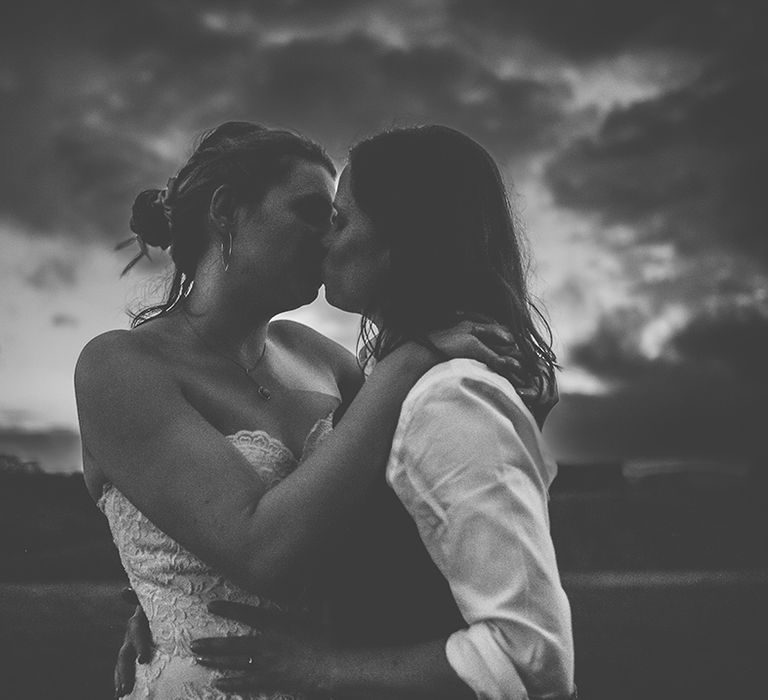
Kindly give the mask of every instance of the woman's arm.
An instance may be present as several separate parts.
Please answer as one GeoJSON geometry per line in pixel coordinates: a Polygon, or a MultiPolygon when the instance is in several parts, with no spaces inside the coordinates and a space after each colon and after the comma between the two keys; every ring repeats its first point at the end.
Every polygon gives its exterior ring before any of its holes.
{"type": "Polygon", "coordinates": [[[133,614],[127,623],[124,640],[119,650],[113,674],[115,697],[121,697],[131,692],[135,684],[135,663],[144,664],[150,661],[154,653],[152,638],[147,619],[141,606],[137,605],[133,614]]]}
{"type": "MultiPolygon", "coordinates": [[[[77,364],[75,380],[82,441],[104,474],[152,522],[186,548],[245,587],[269,594],[280,589],[280,582],[313,559],[333,528],[357,502],[384,465],[403,399],[421,375],[438,361],[431,351],[410,342],[381,361],[331,436],[288,477],[268,492],[245,457],[195,410],[166,368],[152,359],[152,349],[141,345],[145,340],[133,332],[117,331],[100,336],[86,346],[77,364]]],[[[487,347],[483,348],[485,359],[496,357],[487,347]]],[[[465,350],[475,352],[475,339],[465,350]]]]}
{"type": "Polygon", "coordinates": [[[478,696],[500,700],[517,700],[530,696],[569,697],[573,690],[573,652],[569,606],[559,580],[548,520],[546,491],[554,474],[554,465],[546,458],[534,420],[510,385],[482,368],[458,362],[440,366],[414,390],[403,407],[387,471],[391,485],[415,521],[425,547],[449,583],[460,610],[469,627],[448,637],[420,645],[388,649],[344,650],[317,643],[305,630],[292,630],[254,609],[246,615],[247,607],[217,603],[210,608],[246,622],[258,629],[258,637],[236,639],[202,640],[192,646],[206,664],[245,671],[249,674],[234,681],[241,689],[259,687],[265,675],[275,687],[330,690],[334,695],[433,697],[433,689],[443,683],[437,697],[461,697],[471,688],[478,696]],[[257,675],[247,684],[254,667],[257,675]]]}
{"type": "Polygon", "coordinates": [[[469,700],[477,696],[458,676],[448,662],[445,653],[445,639],[404,646],[358,649],[333,647],[321,636],[301,624],[266,610],[236,603],[218,601],[209,605],[211,612],[240,621],[258,630],[257,635],[248,637],[213,638],[192,641],[192,651],[198,655],[197,662],[204,666],[247,672],[243,675],[223,677],[215,682],[216,687],[227,692],[252,692],[287,688],[294,692],[327,693],[333,697],[344,698],[388,699],[393,697],[450,700],[469,700]]]}
{"type": "Polygon", "coordinates": [[[75,379],[82,440],[108,480],[161,529],[204,560],[243,585],[267,594],[300,563],[306,562],[338,518],[360,498],[371,478],[383,468],[402,400],[419,377],[436,362],[430,352],[416,345],[402,348],[386,359],[347,411],[344,421],[318,450],[279,485],[267,492],[249,462],[190,405],[176,381],[140,345],[135,333],[117,332],[103,335],[86,346],[78,362],[75,379]]]}

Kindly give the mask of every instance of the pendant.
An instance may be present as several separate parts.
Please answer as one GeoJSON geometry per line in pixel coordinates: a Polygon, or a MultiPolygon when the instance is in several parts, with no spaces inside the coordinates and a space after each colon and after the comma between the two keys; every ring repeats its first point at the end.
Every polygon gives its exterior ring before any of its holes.
{"type": "Polygon", "coordinates": [[[271,398],[271,394],[269,390],[265,387],[261,385],[258,385],[257,391],[259,395],[263,400],[267,401],[271,398]]]}

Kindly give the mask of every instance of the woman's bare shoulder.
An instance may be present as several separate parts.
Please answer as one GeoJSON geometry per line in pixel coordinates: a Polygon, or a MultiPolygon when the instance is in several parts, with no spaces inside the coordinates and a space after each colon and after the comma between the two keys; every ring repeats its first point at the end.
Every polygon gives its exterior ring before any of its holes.
{"type": "Polygon", "coordinates": [[[310,358],[327,364],[334,368],[356,364],[355,358],[350,351],[340,344],[312,328],[304,324],[292,320],[283,319],[271,322],[269,328],[271,335],[298,352],[310,358]]]}
{"type": "Polygon", "coordinates": [[[149,334],[120,329],[107,331],[91,339],[83,348],[78,358],[75,369],[75,389],[79,396],[86,395],[93,391],[102,391],[105,380],[117,385],[125,381],[156,381],[159,368],[161,364],[161,354],[158,350],[158,345],[149,334]]]}
{"type": "Polygon", "coordinates": [[[354,355],[342,345],[306,325],[291,320],[277,320],[270,324],[270,333],[319,371],[325,370],[332,373],[342,398],[342,409],[337,413],[342,414],[346,406],[354,397],[364,381],[363,373],[354,355]]]}

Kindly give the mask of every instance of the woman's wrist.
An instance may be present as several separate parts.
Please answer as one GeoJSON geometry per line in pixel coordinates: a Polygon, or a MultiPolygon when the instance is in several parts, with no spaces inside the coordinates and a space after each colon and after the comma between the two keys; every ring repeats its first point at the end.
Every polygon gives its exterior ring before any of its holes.
{"type": "Polygon", "coordinates": [[[443,355],[435,348],[431,348],[416,341],[407,341],[388,354],[374,366],[372,373],[381,374],[385,368],[394,368],[393,371],[407,371],[416,376],[420,376],[444,360],[443,355]]]}

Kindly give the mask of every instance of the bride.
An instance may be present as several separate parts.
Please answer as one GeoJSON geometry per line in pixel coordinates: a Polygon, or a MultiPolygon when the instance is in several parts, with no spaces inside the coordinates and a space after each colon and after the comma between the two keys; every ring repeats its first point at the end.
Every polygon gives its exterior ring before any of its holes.
{"type": "MultiPolygon", "coordinates": [[[[217,674],[194,662],[189,642],[196,637],[244,634],[248,626],[210,614],[206,603],[219,599],[282,610],[303,611],[311,607],[308,585],[313,571],[322,563],[341,521],[363,499],[375,477],[383,471],[402,402],[417,380],[445,354],[475,358],[497,369],[514,368],[514,362],[494,351],[510,341],[509,333],[495,323],[460,322],[453,331],[435,331],[401,343],[378,362],[364,386],[355,360],[341,347],[301,324],[269,321],[276,314],[310,302],[318,293],[324,238],[331,229],[335,169],[319,146],[292,133],[236,122],[223,125],[209,133],[165,191],[149,190],[138,196],[131,225],[143,245],[170,247],[176,271],[166,302],[137,315],[131,331],[112,331],[90,341],[78,359],[75,380],[87,488],[107,517],[126,572],[147,617],[156,648],[151,663],[138,665],[133,697],[173,698],[226,697],[210,687],[217,674]]],[[[386,253],[377,251],[368,262],[386,267],[386,253]]],[[[279,697],[256,692],[248,697],[279,697]]]]}

